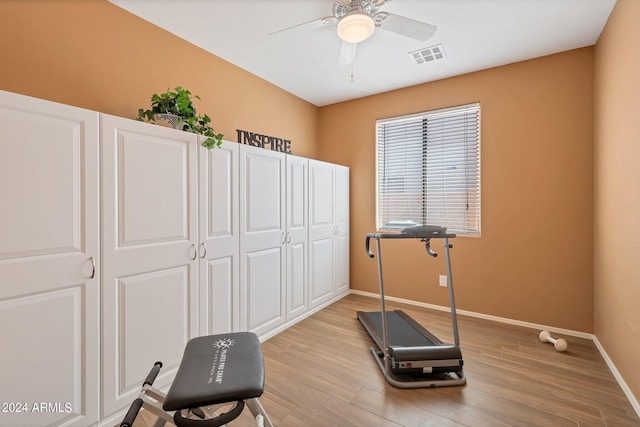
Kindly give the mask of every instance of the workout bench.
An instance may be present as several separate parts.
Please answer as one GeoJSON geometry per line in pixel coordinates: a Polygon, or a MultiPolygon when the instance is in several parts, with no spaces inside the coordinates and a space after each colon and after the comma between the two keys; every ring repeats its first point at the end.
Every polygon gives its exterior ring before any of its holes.
{"type": "Polygon", "coordinates": [[[264,388],[264,367],[263,356],[259,340],[255,334],[248,332],[233,333],[205,336],[192,339],[188,342],[176,376],[166,396],[152,385],[162,366],[162,362],[156,362],[144,382],[139,397],[135,399],[120,426],[131,427],[139,411],[143,407],[159,417],[155,427],[161,427],[168,421],[179,427],[215,427],[224,425],[238,417],[244,409],[245,403],[255,418],[257,426],[274,427],[258,399],[262,395],[264,388]]]}

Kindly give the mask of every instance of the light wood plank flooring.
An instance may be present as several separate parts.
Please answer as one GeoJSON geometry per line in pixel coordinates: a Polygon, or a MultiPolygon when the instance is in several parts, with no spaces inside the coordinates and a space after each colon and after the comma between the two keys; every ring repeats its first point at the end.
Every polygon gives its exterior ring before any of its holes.
{"type": "MultiPolygon", "coordinates": [[[[568,352],[557,353],[551,345],[538,342],[537,335],[539,331],[465,316],[458,316],[461,344],[467,381],[465,386],[428,389],[397,389],[386,383],[369,351],[372,342],[356,318],[356,310],[379,311],[379,300],[356,295],[350,295],[262,344],[265,356],[266,386],[261,401],[276,426],[498,426],[640,426],[640,421],[591,340],[553,334],[569,342],[568,352]]],[[[445,342],[452,342],[450,318],[447,313],[390,302],[387,309],[401,308],[445,342]]],[[[136,421],[135,427],[152,426],[155,416],[143,412],[136,421]]],[[[253,425],[249,411],[245,410],[241,417],[229,425],[240,427],[253,425]]]]}

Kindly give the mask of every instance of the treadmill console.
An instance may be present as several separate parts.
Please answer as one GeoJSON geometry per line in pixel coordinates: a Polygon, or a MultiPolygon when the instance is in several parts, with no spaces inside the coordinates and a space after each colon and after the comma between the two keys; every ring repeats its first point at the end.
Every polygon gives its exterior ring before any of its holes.
{"type": "Polygon", "coordinates": [[[410,238],[428,239],[433,238],[455,237],[455,234],[447,233],[447,228],[445,227],[429,225],[423,226],[418,226],[406,228],[401,231],[401,233],[410,238]]]}
{"type": "Polygon", "coordinates": [[[424,226],[417,226],[403,229],[401,233],[408,238],[417,238],[424,242],[426,251],[431,257],[437,257],[437,253],[431,249],[430,243],[430,239],[435,238],[452,238],[457,236],[452,233],[447,233],[447,228],[445,227],[429,225],[424,226]]]}

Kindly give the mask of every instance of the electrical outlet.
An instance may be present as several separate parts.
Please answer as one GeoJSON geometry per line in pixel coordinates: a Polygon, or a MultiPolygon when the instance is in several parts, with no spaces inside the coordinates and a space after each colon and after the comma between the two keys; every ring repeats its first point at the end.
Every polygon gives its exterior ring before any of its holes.
{"type": "Polygon", "coordinates": [[[447,276],[445,275],[440,275],[439,278],[439,286],[443,287],[447,287],[448,283],[447,276]]]}

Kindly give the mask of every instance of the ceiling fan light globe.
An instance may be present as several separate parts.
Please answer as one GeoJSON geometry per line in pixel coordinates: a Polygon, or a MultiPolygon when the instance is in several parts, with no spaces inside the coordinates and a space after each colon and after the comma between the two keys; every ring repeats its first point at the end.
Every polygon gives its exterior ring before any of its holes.
{"type": "Polygon", "coordinates": [[[360,13],[348,14],[339,20],[337,27],[337,35],[344,41],[350,43],[358,43],[364,41],[374,33],[375,25],[373,18],[366,14],[360,13]]]}

